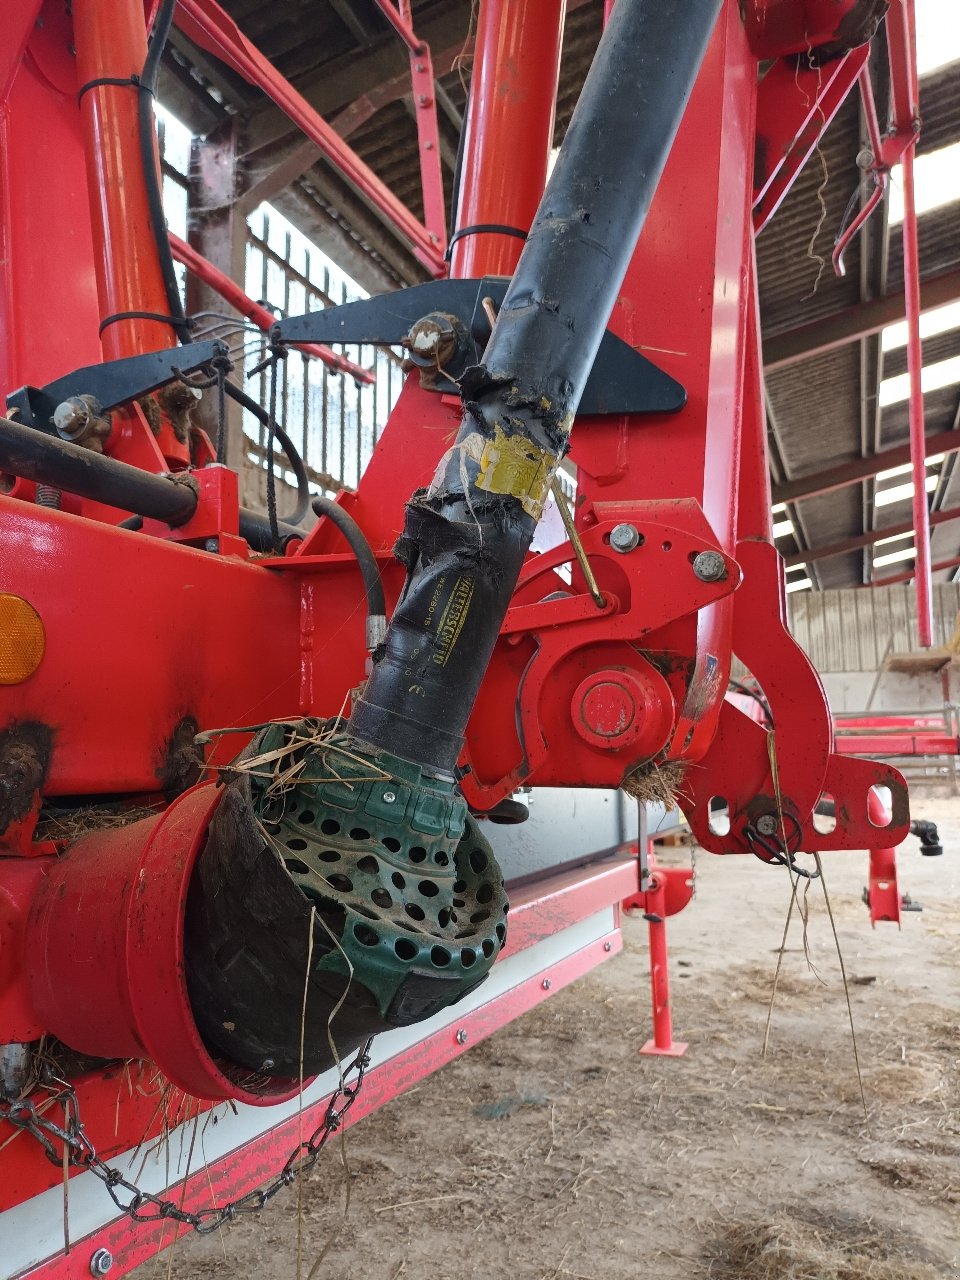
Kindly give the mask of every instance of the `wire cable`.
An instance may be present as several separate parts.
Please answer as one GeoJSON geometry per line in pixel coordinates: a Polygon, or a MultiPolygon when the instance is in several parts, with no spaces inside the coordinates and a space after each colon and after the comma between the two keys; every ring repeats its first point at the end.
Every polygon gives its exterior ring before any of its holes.
{"type": "MultiPolygon", "coordinates": [[[[297,505],[292,515],[280,518],[280,522],[295,526],[301,524],[309,509],[310,501],[309,480],[304,462],[289,436],[279,424],[274,421],[273,430],[276,440],[289,463],[297,483],[297,505]]],[[[250,413],[269,430],[270,420],[268,413],[251,397],[229,380],[224,385],[225,394],[250,413]]]]}

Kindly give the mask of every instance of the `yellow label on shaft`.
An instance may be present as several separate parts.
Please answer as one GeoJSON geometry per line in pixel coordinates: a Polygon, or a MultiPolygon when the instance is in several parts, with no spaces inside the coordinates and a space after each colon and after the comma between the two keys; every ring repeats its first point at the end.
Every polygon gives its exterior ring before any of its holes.
{"type": "Polygon", "coordinates": [[[484,440],[478,461],[480,471],[475,487],[488,492],[511,495],[519,500],[528,514],[538,520],[542,512],[557,465],[557,458],[521,435],[506,435],[497,424],[492,440],[484,440]]]}
{"type": "Polygon", "coordinates": [[[456,581],[438,622],[436,631],[437,637],[436,647],[432,659],[435,664],[444,666],[455,648],[466,619],[474,593],[475,584],[469,577],[461,576],[456,581]]]}

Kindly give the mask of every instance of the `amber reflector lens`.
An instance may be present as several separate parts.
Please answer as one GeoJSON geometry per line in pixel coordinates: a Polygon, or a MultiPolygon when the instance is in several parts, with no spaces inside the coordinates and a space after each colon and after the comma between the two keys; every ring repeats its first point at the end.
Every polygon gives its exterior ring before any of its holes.
{"type": "Polygon", "coordinates": [[[15,595],[0,593],[0,685],[13,685],[23,682],[35,672],[43,658],[45,647],[45,634],[42,622],[36,610],[25,600],[15,595]]]}

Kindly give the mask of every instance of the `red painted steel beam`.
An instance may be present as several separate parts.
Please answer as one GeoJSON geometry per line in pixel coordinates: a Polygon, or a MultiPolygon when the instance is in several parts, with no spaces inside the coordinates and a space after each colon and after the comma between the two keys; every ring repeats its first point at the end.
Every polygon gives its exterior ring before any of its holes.
{"type": "Polygon", "coordinates": [[[908,333],[909,425],[913,486],[913,515],[917,556],[915,570],[919,643],[923,648],[933,645],[932,581],[929,512],[925,484],[925,427],[922,376],[922,348],[920,332],[919,252],[914,173],[915,142],[919,131],[914,0],[894,0],[888,14],[888,46],[895,132],[910,139],[902,154],[902,178],[904,213],[902,227],[905,306],[908,333]]]}
{"type": "Polygon", "coordinates": [[[869,55],[869,46],[863,46],[840,59],[815,69],[800,69],[794,64],[779,60],[761,81],[758,91],[757,116],[757,154],[762,167],[762,175],[754,193],[754,229],[759,233],[773,217],[864,68],[869,55]]]}
{"type": "MultiPolygon", "coordinates": [[[[250,298],[232,279],[175,234],[168,233],[173,256],[214,290],[227,302],[264,332],[268,332],[277,319],[273,313],[250,298]]],[[[339,355],[325,344],[299,344],[297,349],[320,360],[329,367],[348,375],[363,384],[372,384],[376,377],[372,372],[339,355]]]]}
{"type": "MultiPolygon", "coordinates": [[[[886,327],[904,320],[906,312],[905,297],[899,292],[847,308],[817,320],[766,338],[763,344],[763,359],[765,372],[775,371],[879,333],[886,327]]],[[[927,311],[960,299],[960,268],[920,281],[920,311],[927,311]]]]}
{"type": "MultiPolygon", "coordinates": [[[[825,546],[795,553],[785,558],[786,568],[853,552],[876,544],[886,538],[892,538],[913,532],[913,521],[907,521],[896,525],[872,530],[825,546]]],[[[934,512],[930,516],[931,526],[947,523],[960,518],[960,508],[952,508],[934,512]]]]}
{"type": "Polygon", "coordinates": [[[390,0],[374,0],[377,7],[401,38],[413,54],[421,54],[426,46],[416,35],[408,20],[398,10],[390,0]]]}
{"type": "Polygon", "coordinates": [[[941,733],[911,733],[907,734],[881,733],[864,733],[837,734],[834,750],[841,755],[860,756],[864,755],[893,757],[914,756],[959,755],[958,740],[955,736],[945,735],[941,733]]]}
{"type": "Polygon", "coordinates": [[[445,274],[442,250],[436,238],[409,210],[290,83],[243,34],[227,13],[213,0],[179,0],[176,12],[176,25],[198,45],[224,62],[250,83],[262,90],[308,138],[319,146],[327,159],[374,208],[387,218],[410,247],[417,260],[437,277],[445,274]]]}
{"type": "MultiPolygon", "coordinates": [[[[858,458],[823,471],[774,486],[772,490],[772,503],[777,504],[782,502],[791,503],[826,494],[876,476],[880,472],[912,462],[910,444],[887,449],[868,458],[858,458]]],[[[925,436],[923,448],[925,458],[960,451],[960,431],[951,431],[925,436]]]]}

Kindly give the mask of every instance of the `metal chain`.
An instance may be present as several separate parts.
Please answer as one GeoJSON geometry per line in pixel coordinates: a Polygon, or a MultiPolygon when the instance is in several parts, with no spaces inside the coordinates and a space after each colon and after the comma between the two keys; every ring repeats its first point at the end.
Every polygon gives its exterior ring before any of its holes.
{"type": "Polygon", "coordinates": [[[58,1080],[59,1090],[46,1098],[62,1105],[64,1118],[62,1126],[42,1115],[31,1100],[0,1100],[0,1119],[32,1135],[41,1145],[47,1158],[58,1167],[63,1166],[65,1151],[69,1165],[92,1172],[103,1183],[117,1208],[134,1221],[141,1222],[170,1219],[191,1227],[199,1234],[211,1233],[241,1215],[260,1212],[280,1190],[314,1167],[328,1139],[341,1127],[344,1117],[357,1099],[370,1061],[369,1039],[342,1074],[337,1088],[329,1100],[322,1120],[310,1137],[295,1147],[280,1170],[270,1182],[226,1205],[202,1207],[194,1211],[181,1210],[174,1202],[140,1188],[99,1157],[82,1124],[75,1092],[69,1084],[58,1080]]]}

